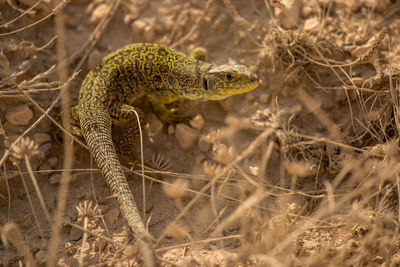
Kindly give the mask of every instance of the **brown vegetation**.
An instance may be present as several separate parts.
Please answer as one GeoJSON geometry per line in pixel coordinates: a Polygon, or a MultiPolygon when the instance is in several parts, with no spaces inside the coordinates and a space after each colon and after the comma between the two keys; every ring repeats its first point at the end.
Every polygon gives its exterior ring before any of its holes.
{"type": "Polygon", "coordinates": [[[85,74],[106,54],[126,44],[134,42],[156,42],[187,53],[197,47],[203,47],[209,61],[217,63],[240,63],[248,66],[261,77],[262,83],[255,91],[218,102],[206,101],[187,101],[178,104],[180,111],[194,118],[188,125],[165,126],[147,109],[148,128],[143,137],[144,173],[139,163],[124,162],[132,190],[144,211],[149,231],[156,240],[156,251],[165,266],[221,265],[280,266],[317,266],[332,265],[351,266],[400,265],[399,240],[400,208],[399,97],[400,75],[400,2],[385,0],[246,1],[232,0],[150,1],[146,0],[106,1],[71,0],[50,8],[49,1],[9,0],[0,3],[0,266],[56,264],[63,266],[112,265],[137,266],[137,252],[115,202],[86,149],[75,149],[66,138],[62,147],[51,137],[56,128],[69,129],[69,106],[76,103],[78,90],[85,74]],[[146,181],[144,197],[140,178],[142,174],[146,181]],[[63,128],[58,122],[61,116],[63,128]]]}

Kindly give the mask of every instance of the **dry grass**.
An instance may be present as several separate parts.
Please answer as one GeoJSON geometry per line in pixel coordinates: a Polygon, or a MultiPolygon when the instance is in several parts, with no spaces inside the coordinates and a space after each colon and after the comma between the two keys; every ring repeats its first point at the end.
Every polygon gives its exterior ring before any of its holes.
{"type": "MultiPolygon", "coordinates": [[[[349,266],[374,265],[398,266],[400,262],[399,226],[400,222],[399,83],[399,26],[396,16],[400,11],[400,3],[383,1],[375,6],[357,1],[313,1],[303,4],[299,25],[286,30],[276,12],[292,12],[283,1],[249,1],[249,5],[239,1],[172,1],[159,7],[147,1],[116,1],[109,5],[93,29],[85,24],[86,41],[72,47],[69,36],[79,33],[60,12],[82,11],[82,6],[62,1],[55,9],[19,6],[12,0],[0,4],[2,12],[0,16],[0,202],[0,265],[60,265],[73,266],[102,265],[139,266],[137,251],[122,220],[112,196],[103,187],[98,171],[86,159],[89,154],[78,150],[73,157],[71,138],[80,143],[70,132],[68,115],[64,115],[62,127],[57,121],[54,110],[63,94],[62,114],[68,114],[85,71],[84,63],[94,61],[92,56],[112,45],[113,33],[106,30],[110,24],[122,35],[133,31],[139,40],[160,42],[181,50],[187,47],[205,46],[211,60],[221,63],[241,61],[255,70],[263,81],[259,89],[246,95],[224,101],[221,105],[213,103],[195,103],[192,111],[205,117],[205,127],[198,133],[205,146],[183,153],[169,128],[149,140],[144,133],[142,163],[125,169],[127,173],[143,177],[143,188],[135,191],[144,215],[150,232],[156,239],[155,250],[165,266],[179,265],[188,266],[196,265],[305,266],[340,265],[349,266]],[[50,127],[63,129],[66,151],[41,157],[41,145],[29,139],[39,132],[51,133],[50,127]],[[35,114],[29,124],[14,126],[5,118],[9,108],[21,103],[29,106],[35,114]],[[50,173],[62,174],[59,183],[51,184],[50,173]],[[47,168],[39,167],[50,163],[49,156],[63,162],[47,168]],[[307,19],[317,19],[317,27],[305,29],[307,19]],[[172,23],[168,29],[168,20],[156,15],[173,13],[172,23]],[[132,26],[137,19],[146,25],[141,32],[132,26]],[[157,149],[151,165],[146,159],[157,149]],[[40,31],[47,32],[46,38],[39,35],[40,31]],[[54,16],[60,16],[53,22],[50,18],[54,16]],[[38,24],[48,25],[40,30],[38,24]],[[64,93],[69,87],[70,95],[64,93]]],[[[96,5],[92,2],[88,16],[92,19],[96,5]]]]}

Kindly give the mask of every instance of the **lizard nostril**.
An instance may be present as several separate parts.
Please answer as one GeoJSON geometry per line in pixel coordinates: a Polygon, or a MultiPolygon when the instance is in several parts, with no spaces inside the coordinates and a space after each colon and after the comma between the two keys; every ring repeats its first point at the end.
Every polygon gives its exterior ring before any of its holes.
{"type": "Polygon", "coordinates": [[[254,74],[253,74],[250,79],[251,82],[259,81],[259,79],[258,75],[254,74]]]}

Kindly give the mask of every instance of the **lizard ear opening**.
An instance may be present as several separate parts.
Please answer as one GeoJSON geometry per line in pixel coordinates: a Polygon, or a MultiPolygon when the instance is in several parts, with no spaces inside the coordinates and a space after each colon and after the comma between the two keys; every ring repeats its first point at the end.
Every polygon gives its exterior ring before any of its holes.
{"type": "Polygon", "coordinates": [[[203,81],[203,88],[206,90],[208,90],[208,82],[206,78],[204,78],[203,81]]]}

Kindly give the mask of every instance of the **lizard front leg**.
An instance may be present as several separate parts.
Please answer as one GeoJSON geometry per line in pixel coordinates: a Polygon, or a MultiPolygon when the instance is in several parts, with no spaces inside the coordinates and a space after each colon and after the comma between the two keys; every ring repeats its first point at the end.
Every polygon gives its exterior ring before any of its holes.
{"type": "Polygon", "coordinates": [[[167,124],[186,123],[191,119],[190,117],[185,115],[177,114],[178,108],[168,108],[163,104],[158,103],[155,101],[150,101],[152,108],[153,111],[159,119],[163,122],[167,124]]]}

